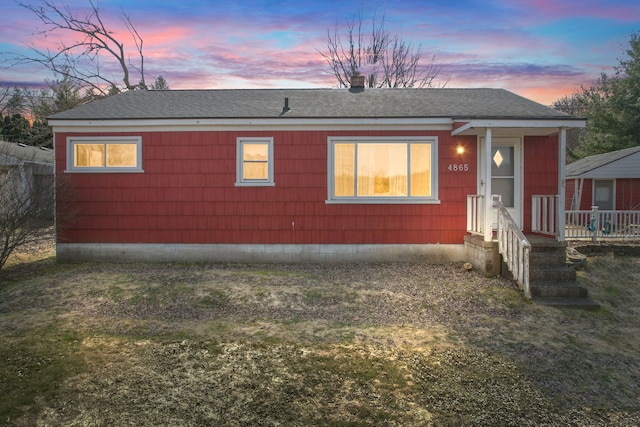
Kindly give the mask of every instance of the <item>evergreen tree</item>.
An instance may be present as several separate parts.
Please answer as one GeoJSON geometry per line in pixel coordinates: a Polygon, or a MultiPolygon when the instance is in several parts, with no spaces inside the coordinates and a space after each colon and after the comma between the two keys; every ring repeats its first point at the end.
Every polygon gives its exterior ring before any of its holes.
{"type": "Polygon", "coordinates": [[[3,136],[5,140],[12,142],[21,143],[29,145],[31,133],[30,123],[25,117],[20,114],[12,114],[14,115],[4,117],[3,130],[3,136]]]}
{"type": "Polygon", "coordinates": [[[635,33],[630,37],[629,48],[625,50],[626,58],[619,60],[619,64],[615,66],[613,75],[602,73],[599,79],[592,85],[588,87],[583,87],[579,92],[555,102],[554,107],[571,114],[587,116],[587,128],[581,136],[579,146],[574,150],[578,158],[622,149],[640,145],[640,33],[635,33]],[[574,110],[567,112],[567,107],[574,110]]]}
{"type": "Polygon", "coordinates": [[[170,88],[167,82],[164,78],[164,77],[160,75],[156,79],[153,85],[152,85],[150,89],[153,90],[170,90],[170,88]]]}
{"type": "Polygon", "coordinates": [[[47,122],[47,117],[56,113],[68,110],[77,106],[87,101],[87,98],[82,96],[80,85],[75,81],[66,75],[60,80],[47,81],[48,89],[44,89],[36,92],[32,92],[27,97],[29,100],[30,108],[33,118],[33,123],[31,127],[31,138],[29,142],[30,145],[52,147],[53,139],[52,131],[47,122]]]}

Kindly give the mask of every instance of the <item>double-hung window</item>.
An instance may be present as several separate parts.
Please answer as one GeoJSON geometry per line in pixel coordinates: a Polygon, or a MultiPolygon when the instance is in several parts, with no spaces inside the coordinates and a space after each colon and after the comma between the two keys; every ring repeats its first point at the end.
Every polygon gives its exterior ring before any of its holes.
{"type": "Polygon", "coordinates": [[[261,137],[241,137],[237,139],[237,149],[236,186],[274,186],[273,138],[269,137],[265,138],[261,137]]]}
{"type": "Polygon", "coordinates": [[[328,143],[328,202],[333,203],[438,203],[437,184],[437,137],[330,137],[328,143]]]}
{"type": "Polygon", "coordinates": [[[141,136],[131,137],[68,137],[67,142],[67,172],[142,172],[142,155],[141,136]]]}

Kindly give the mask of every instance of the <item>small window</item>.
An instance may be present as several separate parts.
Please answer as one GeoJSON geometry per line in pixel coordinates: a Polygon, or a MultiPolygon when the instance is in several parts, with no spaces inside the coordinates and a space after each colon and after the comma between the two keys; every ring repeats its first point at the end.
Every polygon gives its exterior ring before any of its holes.
{"type": "Polygon", "coordinates": [[[275,185],[273,167],[273,138],[246,138],[237,138],[237,173],[236,186],[271,186],[275,185]]]}
{"type": "Polygon", "coordinates": [[[67,143],[67,172],[142,172],[141,157],[141,137],[78,137],[76,138],[68,138],[67,143]]]}
{"type": "Polygon", "coordinates": [[[615,186],[615,180],[593,180],[593,200],[595,205],[601,210],[614,210],[615,202],[614,204],[615,196],[614,192],[615,186]]]}
{"type": "Polygon", "coordinates": [[[437,138],[415,138],[417,137],[379,138],[338,137],[329,139],[329,165],[328,183],[329,193],[328,202],[339,203],[437,203],[437,138]]]}

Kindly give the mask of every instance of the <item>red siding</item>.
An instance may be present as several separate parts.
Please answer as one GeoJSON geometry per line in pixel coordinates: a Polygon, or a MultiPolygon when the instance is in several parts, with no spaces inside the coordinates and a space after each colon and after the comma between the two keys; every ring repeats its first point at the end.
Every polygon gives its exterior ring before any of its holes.
{"type": "MultiPolygon", "coordinates": [[[[640,209],[640,179],[628,178],[616,178],[616,191],[615,198],[617,210],[625,210],[640,209]]],[[[590,210],[593,205],[593,180],[589,179],[584,180],[580,206],[580,210],[590,210]]],[[[571,208],[571,200],[574,190],[574,179],[567,180],[567,209],[571,208]]]]}
{"type": "Polygon", "coordinates": [[[558,141],[557,135],[548,137],[525,137],[523,147],[524,151],[523,155],[524,171],[523,177],[524,181],[523,208],[523,228],[525,233],[531,232],[531,200],[533,195],[554,195],[558,194],[558,141]]]}
{"type": "Polygon", "coordinates": [[[450,131],[416,132],[369,132],[269,131],[235,132],[143,132],[122,134],[142,136],[142,165],[144,173],[118,174],[64,173],[66,137],[90,134],[56,133],[57,174],[67,180],[74,192],[75,220],[58,234],[59,242],[98,243],[218,243],[311,244],[462,243],[466,230],[466,195],[476,193],[476,137],[451,138],[450,131]],[[332,136],[386,136],[437,136],[439,157],[439,197],[442,204],[391,204],[387,205],[327,204],[327,137],[332,136]],[[240,136],[266,136],[274,138],[275,187],[235,187],[236,161],[236,139],[240,136]],[[463,163],[470,165],[467,172],[448,171],[448,165],[463,163]],[[458,143],[467,147],[463,155],[455,153],[458,143]]]}
{"type": "Polygon", "coordinates": [[[616,209],[621,210],[625,210],[640,209],[640,179],[621,178],[616,180],[616,209]]]}
{"type": "Polygon", "coordinates": [[[581,201],[580,206],[580,210],[590,210],[593,205],[592,200],[592,195],[593,189],[592,180],[588,179],[583,182],[581,201]]]}

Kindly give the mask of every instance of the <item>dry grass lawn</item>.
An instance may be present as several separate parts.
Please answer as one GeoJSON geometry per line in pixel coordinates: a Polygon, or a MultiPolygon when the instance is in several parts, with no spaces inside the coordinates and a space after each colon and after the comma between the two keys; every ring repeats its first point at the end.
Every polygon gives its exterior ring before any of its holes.
{"type": "Polygon", "coordinates": [[[374,264],[338,265],[154,264],[56,264],[50,247],[43,243],[35,255],[17,254],[0,276],[0,425],[179,426],[244,426],[371,425],[428,426],[469,425],[630,426],[640,424],[640,258],[592,256],[578,277],[603,308],[597,312],[545,307],[529,303],[510,282],[465,271],[461,265],[374,264]]]}

